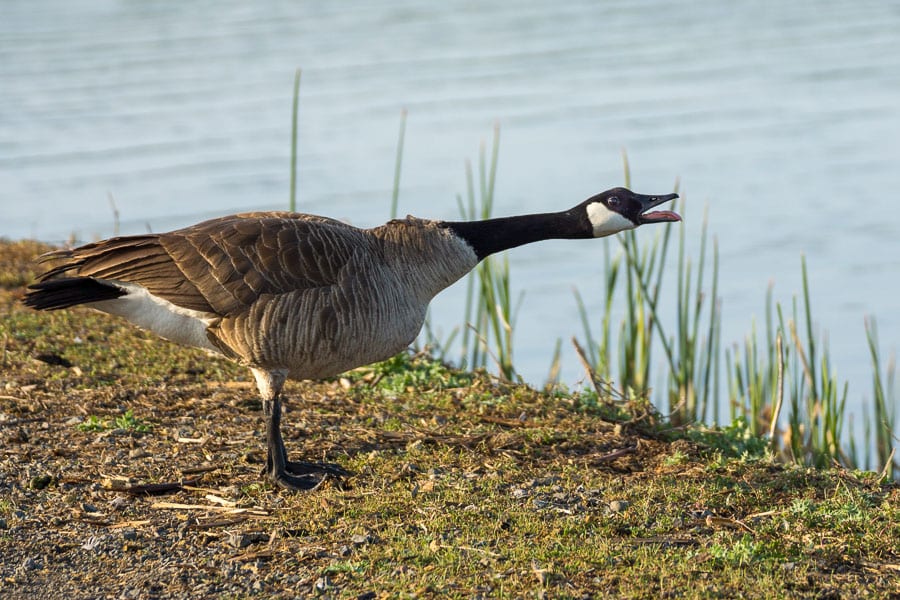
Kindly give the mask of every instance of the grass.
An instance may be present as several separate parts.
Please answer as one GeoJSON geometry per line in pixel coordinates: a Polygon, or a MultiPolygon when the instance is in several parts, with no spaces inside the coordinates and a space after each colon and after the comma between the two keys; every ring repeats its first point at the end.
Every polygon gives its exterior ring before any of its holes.
{"type": "Polygon", "coordinates": [[[104,419],[96,415],[89,415],[86,420],[78,425],[78,430],[83,431],[99,432],[119,429],[129,432],[142,433],[149,433],[152,429],[152,425],[136,417],[130,408],[121,415],[112,419],[104,419]]]}
{"type": "MultiPolygon", "coordinates": [[[[49,589],[77,597],[86,588],[94,595],[292,597],[316,594],[327,597],[419,596],[474,597],[764,597],[886,596],[899,593],[900,488],[869,473],[776,464],[747,422],[719,430],[675,428],[636,400],[601,402],[595,392],[541,391],[476,372],[458,371],[424,354],[405,354],[321,384],[289,382],[285,432],[291,455],[322,456],[358,473],[343,487],[331,484],[312,494],[284,494],[257,478],[265,457],[259,404],[244,368],[149,337],[120,320],[83,309],[48,314],[29,311],[16,302],[24,291],[18,283],[0,289],[0,337],[7,339],[0,426],[6,441],[0,460],[0,484],[4,488],[0,538],[0,596],[18,599],[49,589]],[[184,479],[194,482],[163,497],[119,492],[106,481],[163,484],[184,479]],[[104,429],[120,427],[120,434],[103,436],[70,421],[80,414],[104,429]],[[66,361],[44,362],[33,357],[51,353],[66,361]],[[138,423],[154,425],[139,433],[138,423]]],[[[23,248],[0,244],[0,277],[18,262],[7,257],[23,248]]]]}

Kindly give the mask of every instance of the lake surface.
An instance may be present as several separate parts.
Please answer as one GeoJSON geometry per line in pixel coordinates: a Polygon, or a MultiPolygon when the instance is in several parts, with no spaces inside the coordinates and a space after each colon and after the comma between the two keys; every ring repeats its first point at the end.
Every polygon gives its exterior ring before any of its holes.
{"type": "MultiPolygon", "coordinates": [[[[497,121],[501,134],[495,215],[563,209],[623,181],[621,151],[627,149],[637,192],[668,193],[678,177],[687,201],[687,238],[697,239],[704,205],[720,248],[723,345],[740,341],[763,312],[766,287],[773,281],[776,299],[786,303],[801,290],[800,254],[808,257],[815,321],[828,335],[839,377],[850,380],[850,402],[872,397],[862,317],[877,317],[884,353],[898,349],[900,333],[900,4],[881,1],[758,1],[670,3],[657,0],[546,2],[436,2],[417,0],[358,2],[234,1],[6,0],[0,30],[0,236],[57,241],[103,237],[113,234],[112,197],[121,217],[121,233],[161,231],[234,211],[287,208],[293,69],[302,67],[299,146],[299,205],[302,210],[373,226],[388,218],[399,112],[409,110],[400,202],[400,214],[456,219],[456,194],[465,191],[464,159],[475,158],[497,121]]],[[[571,288],[575,284],[596,308],[602,293],[602,243],[554,241],[511,252],[513,285],[526,293],[516,325],[515,363],[528,381],[543,382],[556,338],[564,338],[564,379],[576,383],[582,374],[567,339],[581,332],[571,288]]],[[[433,307],[434,324],[445,334],[462,319],[462,285],[441,295],[433,307]]]]}

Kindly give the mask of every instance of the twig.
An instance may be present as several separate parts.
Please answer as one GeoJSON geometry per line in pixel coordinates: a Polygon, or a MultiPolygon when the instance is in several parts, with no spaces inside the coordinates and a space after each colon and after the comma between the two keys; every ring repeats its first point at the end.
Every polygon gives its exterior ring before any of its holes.
{"type": "Polygon", "coordinates": [[[603,400],[603,394],[597,380],[596,372],[590,364],[587,358],[584,350],[575,337],[573,336],[571,340],[577,355],[599,399],[603,400]]]}
{"type": "Polygon", "coordinates": [[[900,572],[900,564],[884,563],[879,563],[868,561],[860,561],[861,565],[866,568],[878,572],[882,572],[885,570],[890,570],[900,572]]]}
{"type": "Polygon", "coordinates": [[[186,480],[178,482],[169,482],[150,484],[130,484],[127,480],[115,478],[107,478],[101,483],[105,488],[126,493],[133,495],[152,495],[184,490],[185,486],[193,486],[197,484],[200,479],[186,480]]]}
{"type": "Polygon", "coordinates": [[[209,438],[204,436],[205,437],[196,438],[178,437],[176,441],[180,443],[195,444],[204,444],[209,438]]]}
{"type": "Polygon", "coordinates": [[[236,502],[227,500],[211,493],[208,493],[205,497],[205,499],[220,505],[231,508],[235,508],[238,504],[236,502]]]}
{"type": "Polygon", "coordinates": [[[260,559],[266,559],[270,558],[275,555],[272,551],[267,549],[259,551],[247,553],[239,555],[229,558],[229,562],[235,562],[248,561],[260,559]]]}
{"type": "Polygon", "coordinates": [[[766,516],[771,516],[787,512],[784,510],[770,510],[766,511],[757,513],[753,513],[745,517],[745,520],[749,520],[766,516]]]}
{"type": "Polygon", "coordinates": [[[214,471],[219,469],[221,467],[215,466],[200,466],[196,467],[191,467],[180,470],[182,474],[189,475],[205,473],[214,471]]]}
{"type": "Polygon", "coordinates": [[[134,520],[130,521],[125,521],[109,525],[109,529],[117,529],[129,527],[137,527],[147,525],[151,523],[151,520],[134,520]]]}
{"type": "Polygon", "coordinates": [[[609,462],[626,455],[631,454],[637,451],[637,447],[627,447],[609,453],[594,459],[590,462],[594,463],[598,463],[609,462]]]}

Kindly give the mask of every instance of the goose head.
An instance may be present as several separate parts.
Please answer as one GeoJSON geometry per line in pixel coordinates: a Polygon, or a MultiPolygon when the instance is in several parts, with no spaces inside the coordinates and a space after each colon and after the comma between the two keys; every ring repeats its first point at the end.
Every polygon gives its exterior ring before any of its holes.
{"type": "Polygon", "coordinates": [[[681,217],[677,213],[670,211],[651,211],[657,206],[671,200],[678,198],[678,194],[654,195],[644,195],[635,193],[628,189],[619,187],[611,189],[596,195],[583,202],[579,208],[584,210],[593,232],[593,237],[603,237],[634,228],[644,224],[680,221],[681,217]]]}

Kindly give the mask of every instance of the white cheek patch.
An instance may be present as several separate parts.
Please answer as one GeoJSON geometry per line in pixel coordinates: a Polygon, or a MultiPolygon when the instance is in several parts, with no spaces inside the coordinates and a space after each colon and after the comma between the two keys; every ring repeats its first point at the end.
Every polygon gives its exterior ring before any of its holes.
{"type": "Polygon", "coordinates": [[[632,221],[618,213],[610,210],[600,202],[593,202],[587,206],[587,216],[592,225],[594,237],[602,237],[612,235],[619,232],[635,228],[637,226],[632,221]]]}

